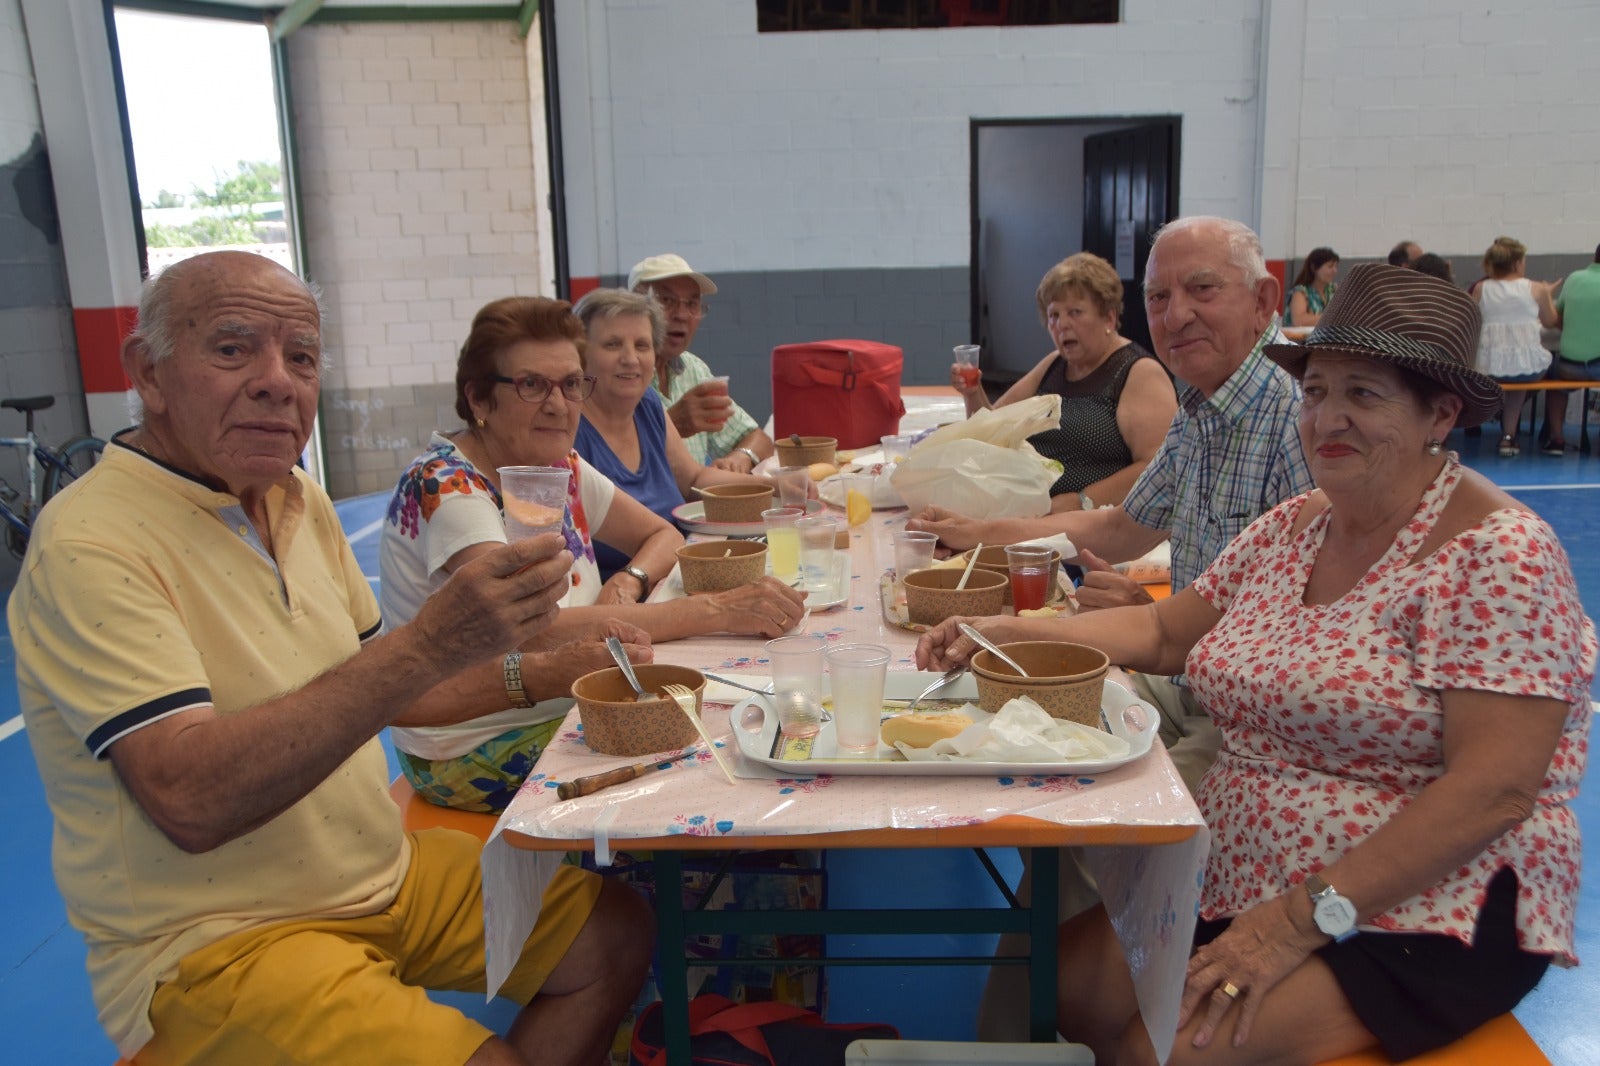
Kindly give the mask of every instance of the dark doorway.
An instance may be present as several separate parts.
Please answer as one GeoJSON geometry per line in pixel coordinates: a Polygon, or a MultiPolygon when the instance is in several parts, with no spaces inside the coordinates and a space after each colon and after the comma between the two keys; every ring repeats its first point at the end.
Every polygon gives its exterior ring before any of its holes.
{"type": "Polygon", "coordinates": [[[1178,118],[1153,121],[1126,129],[1089,136],[1084,141],[1083,249],[1112,262],[1125,284],[1121,333],[1149,349],[1151,342],[1141,300],[1145,266],[1154,233],[1177,213],[1176,169],[1178,118]]]}
{"type": "Polygon", "coordinates": [[[1089,250],[1118,265],[1116,234],[1122,232],[1125,295],[1124,334],[1147,344],[1140,287],[1152,232],[1177,212],[1180,120],[1177,116],[1113,116],[1090,118],[973,120],[971,128],[971,339],[983,346],[984,374],[992,392],[1021,376],[1051,349],[1033,298],[1038,281],[1052,264],[1080,250],[1089,250]]]}

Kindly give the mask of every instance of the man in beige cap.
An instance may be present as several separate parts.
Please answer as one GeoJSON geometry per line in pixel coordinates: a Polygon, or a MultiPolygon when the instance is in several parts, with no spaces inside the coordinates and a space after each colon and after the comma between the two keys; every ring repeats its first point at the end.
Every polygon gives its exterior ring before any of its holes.
{"type": "Polygon", "coordinates": [[[668,414],[697,462],[744,474],[775,451],[772,440],[747,412],[730,398],[725,380],[716,380],[708,365],[688,349],[706,312],[704,298],[717,293],[717,286],[704,274],[694,271],[680,255],[668,253],[647,257],[632,267],[627,284],[632,291],[653,295],[663,308],[667,325],[664,340],[656,354],[656,386],[664,398],[668,414]]]}

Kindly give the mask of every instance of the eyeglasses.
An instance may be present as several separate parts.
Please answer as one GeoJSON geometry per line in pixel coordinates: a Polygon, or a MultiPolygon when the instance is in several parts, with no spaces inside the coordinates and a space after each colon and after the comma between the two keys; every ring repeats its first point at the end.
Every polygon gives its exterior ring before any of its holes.
{"type": "Polygon", "coordinates": [[[706,306],[699,297],[684,300],[656,289],[652,294],[665,313],[672,314],[682,309],[692,318],[703,318],[707,310],[706,306]]]}
{"type": "Polygon", "coordinates": [[[572,375],[557,382],[538,375],[531,374],[515,378],[498,375],[491,376],[490,380],[495,383],[514,386],[520,400],[532,404],[542,403],[558,385],[564,398],[574,403],[582,402],[591,395],[598,381],[594,376],[572,375]]]}

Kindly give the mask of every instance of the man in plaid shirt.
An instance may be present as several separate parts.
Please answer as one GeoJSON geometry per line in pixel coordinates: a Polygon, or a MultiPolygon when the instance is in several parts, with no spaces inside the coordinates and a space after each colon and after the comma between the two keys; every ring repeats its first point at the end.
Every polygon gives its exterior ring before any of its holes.
{"type": "MultiPolygon", "coordinates": [[[[1276,316],[1282,286],[1266,269],[1259,238],[1245,225],[1231,220],[1198,216],[1171,221],[1157,234],[1147,265],[1144,293],[1153,349],[1178,381],[1180,407],[1160,449],[1120,506],[1018,519],[973,519],[931,506],[909,523],[909,528],[933,531],[951,548],[1010,543],[1065,533],[1077,548],[1085,576],[1077,597],[1084,610],[1151,601],[1142,586],[1113,570],[1110,564],[1138,558],[1170,537],[1172,591],[1187,587],[1237,534],[1274,505],[1313,486],[1297,429],[1300,395],[1297,382],[1262,354],[1265,344],[1282,342],[1276,316]]],[[[1133,675],[1139,694],[1162,711],[1161,737],[1191,792],[1215,758],[1221,737],[1180,679],[1133,675]]],[[[995,967],[979,1017],[979,1036],[991,1040],[1021,1039],[1022,968],[995,967]]],[[[1073,876],[1074,862],[1062,868],[1061,918],[1071,917],[1098,899],[1088,875],[1073,876]]]]}

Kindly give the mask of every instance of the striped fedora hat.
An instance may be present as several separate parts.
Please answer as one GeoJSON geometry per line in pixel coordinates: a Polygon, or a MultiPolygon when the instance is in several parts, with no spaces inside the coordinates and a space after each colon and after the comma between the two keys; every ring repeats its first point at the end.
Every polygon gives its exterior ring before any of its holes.
{"type": "Polygon", "coordinates": [[[1268,344],[1266,354],[1298,379],[1302,376],[1308,356],[1315,350],[1346,353],[1382,360],[1438,383],[1461,398],[1464,405],[1456,421],[1459,427],[1475,426],[1494,416],[1503,401],[1499,384],[1474,368],[1482,318],[1475,301],[1455,285],[1414,270],[1382,264],[1364,264],[1354,267],[1342,281],[1314,329],[1301,344],[1268,344]]]}

